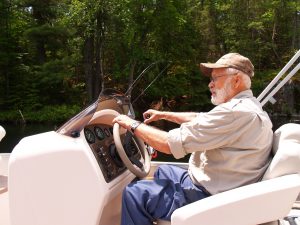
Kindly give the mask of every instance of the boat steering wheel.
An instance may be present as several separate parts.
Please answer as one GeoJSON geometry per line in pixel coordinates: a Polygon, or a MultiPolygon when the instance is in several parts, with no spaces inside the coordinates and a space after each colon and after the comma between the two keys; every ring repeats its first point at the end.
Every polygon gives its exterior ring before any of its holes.
{"type": "Polygon", "coordinates": [[[116,147],[117,150],[120,157],[125,165],[131,172],[137,176],[137,177],[142,178],[148,175],[150,171],[150,157],[146,147],[143,141],[139,138],[134,135],[131,137],[135,148],[137,149],[142,157],[142,161],[139,160],[133,156],[128,156],[122,144],[120,136],[120,125],[116,122],[113,127],[113,136],[116,147]]]}

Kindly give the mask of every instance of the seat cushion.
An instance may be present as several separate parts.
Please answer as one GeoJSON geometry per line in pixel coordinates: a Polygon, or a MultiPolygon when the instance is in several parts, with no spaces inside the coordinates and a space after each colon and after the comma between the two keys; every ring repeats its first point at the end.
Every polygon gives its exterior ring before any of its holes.
{"type": "Polygon", "coordinates": [[[300,172],[300,124],[289,123],[282,126],[274,132],[273,147],[273,152],[274,156],[263,178],[263,180],[269,179],[289,174],[298,173],[300,172]]]}

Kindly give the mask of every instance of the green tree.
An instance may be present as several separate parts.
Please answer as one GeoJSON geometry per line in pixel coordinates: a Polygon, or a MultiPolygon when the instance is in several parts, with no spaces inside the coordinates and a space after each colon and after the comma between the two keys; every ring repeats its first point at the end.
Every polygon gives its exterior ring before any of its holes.
{"type": "Polygon", "coordinates": [[[0,106],[2,110],[37,112],[50,117],[45,111],[55,107],[64,110],[75,105],[85,105],[96,99],[103,88],[113,88],[125,92],[145,69],[151,65],[149,69],[128,93],[136,101],[134,105],[139,112],[154,104],[172,110],[210,110],[209,92],[207,86],[208,80],[199,73],[198,62],[215,61],[226,52],[239,52],[249,57],[256,67],[256,77],[253,83],[256,95],[288,60],[300,46],[300,7],[299,0],[238,0],[214,0],[210,1],[180,0],[102,0],[98,1],[92,0],[48,0],[44,1],[30,0],[3,0],[0,5],[0,106]]]}

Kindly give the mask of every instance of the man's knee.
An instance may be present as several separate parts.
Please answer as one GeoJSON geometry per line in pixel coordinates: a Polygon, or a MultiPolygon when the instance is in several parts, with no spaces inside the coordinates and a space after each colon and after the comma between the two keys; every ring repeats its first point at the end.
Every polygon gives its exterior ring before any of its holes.
{"type": "Polygon", "coordinates": [[[123,198],[130,199],[134,198],[137,193],[138,195],[139,191],[136,189],[139,189],[138,184],[137,186],[136,182],[132,183],[131,183],[124,188],[123,193],[123,198]]]}
{"type": "Polygon", "coordinates": [[[149,193],[149,187],[151,187],[154,185],[151,185],[151,181],[145,180],[141,180],[129,184],[124,188],[123,193],[123,201],[130,202],[141,203],[149,193]]]}
{"type": "Polygon", "coordinates": [[[168,165],[159,165],[154,174],[154,178],[158,179],[162,177],[163,178],[165,178],[168,173],[169,169],[170,166],[168,165]]]}
{"type": "Polygon", "coordinates": [[[131,188],[127,186],[126,186],[123,191],[122,197],[124,203],[125,202],[127,203],[132,201],[132,197],[133,197],[131,188]]]}

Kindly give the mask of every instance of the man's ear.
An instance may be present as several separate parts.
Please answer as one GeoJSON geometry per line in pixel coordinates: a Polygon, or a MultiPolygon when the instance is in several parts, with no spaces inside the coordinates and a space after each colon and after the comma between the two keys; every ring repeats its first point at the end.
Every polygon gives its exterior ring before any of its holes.
{"type": "Polygon", "coordinates": [[[242,82],[241,78],[238,73],[236,76],[233,76],[233,87],[236,89],[240,87],[242,82]]]}

